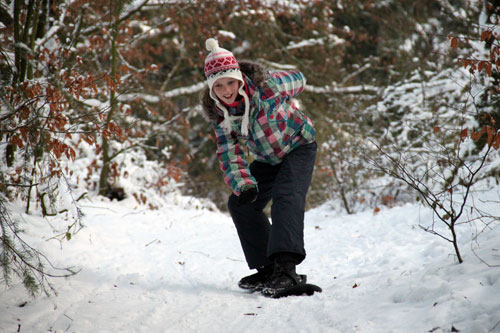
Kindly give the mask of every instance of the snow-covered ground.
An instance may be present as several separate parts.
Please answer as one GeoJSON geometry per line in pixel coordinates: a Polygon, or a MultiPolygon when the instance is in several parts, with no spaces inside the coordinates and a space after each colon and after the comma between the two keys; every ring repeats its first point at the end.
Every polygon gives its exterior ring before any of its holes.
{"type": "Polygon", "coordinates": [[[174,195],[169,204],[158,210],[150,210],[136,205],[133,199],[111,202],[96,198],[86,200],[82,205],[85,215],[85,227],[67,243],[48,239],[65,228],[67,221],[57,218],[48,221],[40,217],[24,216],[26,231],[25,238],[40,249],[58,266],[75,266],[82,269],[80,273],[69,278],[52,280],[58,292],[58,296],[29,298],[21,284],[0,291],[0,332],[386,332],[500,332],[500,225],[489,230],[476,242],[470,241],[475,229],[467,224],[458,228],[465,264],[456,264],[451,244],[422,230],[418,224],[428,225],[432,218],[430,211],[416,204],[349,215],[339,215],[326,205],[307,212],[305,234],[308,257],[297,270],[308,275],[308,280],[321,286],[324,292],[310,297],[290,297],[276,300],[245,292],[237,287],[237,280],[250,272],[246,267],[234,227],[228,215],[209,209],[194,199],[174,195]],[[497,267],[487,267],[471,250],[472,246],[481,259],[497,267]]]}

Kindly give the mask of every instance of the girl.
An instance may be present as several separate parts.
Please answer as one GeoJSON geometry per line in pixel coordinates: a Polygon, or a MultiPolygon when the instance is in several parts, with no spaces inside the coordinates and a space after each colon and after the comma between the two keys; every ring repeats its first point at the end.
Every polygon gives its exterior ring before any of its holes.
{"type": "Polygon", "coordinates": [[[237,61],[231,52],[220,47],[215,39],[206,40],[206,48],[210,52],[205,61],[204,69],[208,85],[201,95],[203,109],[212,121],[216,136],[217,154],[226,184],[231,187],[233,192],[228,201],[228,208],[236,228],[249,269],[257,269],[256,273],[243,278],[238,282],[241,288],[260,291],[268,296],[298,285],[305,284],[306,276],[296,274],[296,267],[306,257],[303,232],[306,195],[311,181],[317,149],[313,122],[299,110],[292,98],[303,91],[306,83],[303,74],[297,70],[287,71],[265,71],[261,66],[251,62],[237,61]],[[272,199],[271,224],[263,210],[272,199]],[[244,146],[253,154],[255,159],[249,164],[245,157],[244,146]]]}

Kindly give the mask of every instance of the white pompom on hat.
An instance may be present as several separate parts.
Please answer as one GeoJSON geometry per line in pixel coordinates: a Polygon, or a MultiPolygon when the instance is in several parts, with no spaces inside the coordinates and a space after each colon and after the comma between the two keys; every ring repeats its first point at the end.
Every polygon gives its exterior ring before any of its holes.
{"type": "Polygon", "coordinates": [[[223,111],[224,115],[223,127],[228,134],[231,130],[231,122],[232,118],[238,118],[230,116],[226,108],[216,96],[212,89],[214,82],[222,77],[236,79],[242,82],[238,93],[243,96],[245,103],[245,112],[242,119],[241,131],[242,135],[246,136],[248,135],[249,113],[249,106],[250,108],[249,98],[245,91],[245,85],[239,65],[233,54],[229,51],[219,46],[218,41],[212,38],[208,38],[205,43],[206,49],[211,53],[206,57],[205,62],[204,70],[206,77],[210,92],[210,96],[216,103],[217,107],[223,111]]]}

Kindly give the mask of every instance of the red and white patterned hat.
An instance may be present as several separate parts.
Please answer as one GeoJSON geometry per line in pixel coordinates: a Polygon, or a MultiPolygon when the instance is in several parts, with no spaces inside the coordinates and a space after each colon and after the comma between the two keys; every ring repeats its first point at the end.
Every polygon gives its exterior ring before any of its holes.
{"type": "Polygon", "coordinates": [[[230,75],[242,80],[240,69],[237,61],[233,54],[229,51],[219,46],[218,41],[212,38],[208,38],[206,42],[206,47],[210,54],[206,57],[204,69],[206,77],[209,82],[210,87],[211,87],[210,83],[212,83],[216,80],[221,77],[226,77],[230,75]]]}
{"type": "Polygon", "coordinates": [[[231,132],[231,118],[225,106],[218,99],[212,89],[214,82],[223,77],[236,79],[242,82],[238,93],[243,96],[245,103],[245,112],[242,120],[241,131],[244,136],[248,135],[249,109],[250,103],[244,87],[245,85],[239,65],[233,54],[229,51],[219,46],[218,41],[212,38],[206,40],[205,47],[211,53],[206,57],[204,69],[210,91],[210,97],[215,101],[217,106],[224,112],[224,119],[223,126],[226,131],[231,132]]]}

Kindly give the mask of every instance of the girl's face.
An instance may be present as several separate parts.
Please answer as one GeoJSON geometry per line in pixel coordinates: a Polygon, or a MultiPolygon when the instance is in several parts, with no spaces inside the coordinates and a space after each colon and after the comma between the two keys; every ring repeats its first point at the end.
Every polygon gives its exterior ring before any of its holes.
{"type": "Polygon", "coordinates": [[[232,78],[223,77],[223,78],[218,79],[214,82],[213,87],[214,92],[218,98],[222,101],[227,104],[233,104],[236,99],[238,95],[238,89],[239,91],[241,81],[236,79],[232,78]]]}

